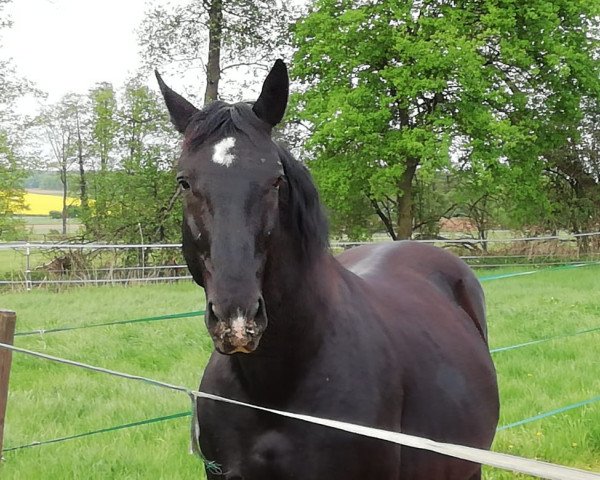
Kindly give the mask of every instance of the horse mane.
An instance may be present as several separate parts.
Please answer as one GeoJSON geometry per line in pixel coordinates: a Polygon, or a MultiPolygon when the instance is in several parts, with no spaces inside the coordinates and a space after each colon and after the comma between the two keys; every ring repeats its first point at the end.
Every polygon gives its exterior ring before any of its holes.
{"type": "MultiPolygon", "coordinates": [[[[299,240],[301,248],[299,252],[309,259],[329,247],[328,234],[328,224],[319,199],[319,195],[308,170],[302,163],[295,159],[287,149],[274,141],[287,181],[287,194],[283,201],[287,215],[282,215],[282,222],[292,237],[299,240]]],[[[271,141],[271,126],[259,119],[253,111],[251,103],[243,103],[230,104],[220,101],[213,101],[193,116],[185,133],[184,145],[193,150],[212,138],[217,138],[242,133],[254,143],[271,141]]]]}
{"type": "Polygon", "coordinates": [[[282,220],[291,235],[300,240],[301,253],[310,260],[329,247],[329,238],[328,223],[321,204],[317,190],[307,167],[293,157],[289,151],[279,144],[276,144],[287,181],[288,185],[288,194],[285,200],[287,215],[282,220]]]}

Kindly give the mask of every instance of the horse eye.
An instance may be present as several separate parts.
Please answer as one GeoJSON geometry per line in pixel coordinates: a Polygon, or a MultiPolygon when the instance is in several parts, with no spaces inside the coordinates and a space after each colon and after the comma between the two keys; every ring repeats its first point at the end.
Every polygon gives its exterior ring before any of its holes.
{"type": "Polygon", "coordinates": [[[280,187],[284,180],[283,176],[281,176],[277,178],[273,184],[273,188],[278,189],[280,187]]]}
{"type": "Polygon", "coordinates": [[[181,178],[176,179],[183,190],[188,190],[190,187],[190,185],[185,179],[181,178]]]}

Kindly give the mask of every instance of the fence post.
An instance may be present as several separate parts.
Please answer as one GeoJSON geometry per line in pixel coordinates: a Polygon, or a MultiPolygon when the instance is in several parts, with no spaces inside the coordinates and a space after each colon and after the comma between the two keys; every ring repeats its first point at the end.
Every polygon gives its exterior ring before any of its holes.
{"type": "MultiPolygon", "coordinates": [[[[5,418],[8,396],[10,370],[12,361],[12,351],[2,348],[0,351],[0,459],[2,459],[3,439],[5,418]]],[[[15,327],[16,323],[16,315],[14,311],[0,310],[0,342],[6,344],[12,345],[14,340],[15,327]]]]}
{"type": "Polygon", "coordinates": [[[138,223],[139,233],[140,233],[141,245],[140,252],[141,250],[141,264],[142,268],[141,273],[141,277],[145,277],[145,257],[144,238],[141,223],[138,223]]]}
{"type": "Polygon", "coordinates": [[[31,278],[31,261],[30,257],[31,253],[30,244],[26,242],[26,262],[25,279],[26,291],[30,291],[32,287],[31,278]]]}

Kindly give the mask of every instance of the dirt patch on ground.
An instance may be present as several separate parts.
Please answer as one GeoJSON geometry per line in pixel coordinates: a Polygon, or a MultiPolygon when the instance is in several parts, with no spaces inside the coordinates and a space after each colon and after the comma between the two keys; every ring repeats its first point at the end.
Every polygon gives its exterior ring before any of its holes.
{"type": "Polygon", "coordinates": [[[443,218],[439,221],[440,227],[440,231],[444,232],[461,233],[467,234],[477,229],[476,228],[472,220],[468,218],[443,218]]]}

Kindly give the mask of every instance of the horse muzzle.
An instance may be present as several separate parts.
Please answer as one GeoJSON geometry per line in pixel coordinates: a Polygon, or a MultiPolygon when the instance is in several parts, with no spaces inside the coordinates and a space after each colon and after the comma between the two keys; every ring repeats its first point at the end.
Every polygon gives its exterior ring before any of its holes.
{"type": "Polygon", "coordinates": [[[235,311],[234,315],[226,315],[224,309],[209,301],[206,313],[206,323],[216,349],[220,353],[229,355],[235,353],[251,353],[258,347],[261,337],[265,330],[268,322],[262,296],[251,308],[247,309],[238,308],[234,309],[229,308],[228,311],[235,311]]]}

